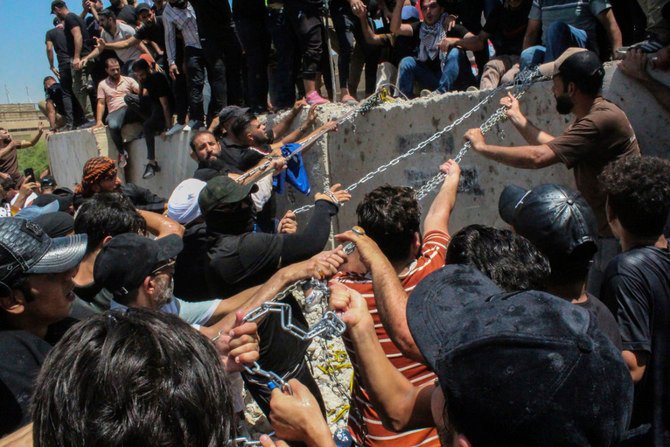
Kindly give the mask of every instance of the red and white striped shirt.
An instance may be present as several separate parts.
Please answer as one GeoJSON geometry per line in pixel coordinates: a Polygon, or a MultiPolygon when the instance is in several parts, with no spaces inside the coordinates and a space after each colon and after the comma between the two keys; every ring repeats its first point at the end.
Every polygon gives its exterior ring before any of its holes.
{"type": "MultiPolygon", "coordinates": [[[[349,411],[349,428],[358,443],[365,446],[384,447],[436,447],[440,445],[436,429],[420,429],[399,433],[385,429],[377,412],[373,409],[360,376],[355,352],[350,340],[344,335],[344,342],[354,368],[354,379],[351,405],[356,407],[359,411],[349,411]],[[357,415],[362,415],[363,421],[357,420],[357,415]]],[[[379,317],[370,276],[350,273],[341,273],[333,279],[359,292],[366,300],[375,325],[376,334],[387,357],[396,369],[418,388],[432,384],[436,377],[426,365],[405,357],[398,348],[390,339],[379,317]]],[[[432,272],[444,266],[447,247],[451,237],[442,231],[431,231],[425,235],[422,247],[422,255],[412,264],[407,272],[399,277],[405,290],[409,294],[419,282],[432,272]]]]}

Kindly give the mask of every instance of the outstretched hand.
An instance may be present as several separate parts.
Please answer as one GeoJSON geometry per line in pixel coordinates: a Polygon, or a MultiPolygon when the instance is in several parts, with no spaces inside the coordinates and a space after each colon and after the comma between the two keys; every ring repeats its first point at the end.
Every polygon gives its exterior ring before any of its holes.
{"type": "Polygon", "coordinates": [[[250,366],[260,358],[259,349],[259,339],[256,323],[244,321],[245,312],[239,311],[236,314],[236,319],[235,324],[231,330],[226,333],[223,328],[214,342],[218,353],[227,372],[237,372],[242,371],[244,366],[250,366]]]}
{"type": "Polygon", "coordinates": [[[351,194],[347,191],[341,189],[341,184],[337,183],[329,189],[330,194],[323,193],[319,193],[315,194],[315,201],[320,200],[325,200],[338,205],[348,202],[351,198],[351,194]]]}

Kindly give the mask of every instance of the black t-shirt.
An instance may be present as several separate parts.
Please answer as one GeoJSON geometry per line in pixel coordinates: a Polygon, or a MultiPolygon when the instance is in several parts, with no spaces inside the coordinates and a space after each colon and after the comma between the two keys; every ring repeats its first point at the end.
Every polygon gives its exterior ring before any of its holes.
{"type": "Polygon", "coordinates": [[[47,100],[51,100],[54,104],[56,111],[61,114],[64,114],[64,108],[62,95],[63,93],[60,83],[53,83],[45,92],[45,96],[47,100]]]}
{"type": "Polygon", "coordinates": [[[651,422],[654,445],[670,445],[670,254],[668,250],[649,246],[632,249],[619,255],[611,261],[606,270],[601,294],[601,298],[605,304],[612,307],[618,323],[624,350],[647,352],[650,356],[643,378],[636,384],[631,429],[651,422]]]}
{"type": "Polygon", "coordinates": [[[226,168],[233,172],[245,172],[257,165],[264,157],[273,151],[268,145],[263,145],[259,148],[254,147],[237,145],[232,143],[224,137],[220,142],[222,151],[218,157],[226,168]]]}
{"type": "Polygon", "coordinates": [[[29,423],[30,419],[29,404],[36,378],[45,359],[52,346],[44,340],[26,331],[0,331],[0,390],[0,437],[8,434],[29,423]]]}
{"type": "Polygon", "coordinates": [[[78,15],[71,12],[64,18],[64,29],[67,46],[67,51],[70,58],[74,58],[74,53],[75,49],[74,40],[72,33],[72,28],[80,28],[82,36],[82,48],[80,54],[81,58],[87,55],[92,51],[91,40],[89,36],[88,31],[83,19],[78,15]]]}
{"type": "Polygon", "coordinates": [[[172,109],[173,101],[170,86],[166,77],[163,73],[157,72],[149,74],[149,75],[141,87],[146,89],[150,98],[155,102],[159,102],[161,97],[167,97],[169,103],[172,109]]]}
{"type": "Polygon", "coordinates": [[[89,37],[93,40],[93,37],[101,37],[101,33],[102,29],[98,22],[95,19],[95,18],[89,15],[90,16],[86,16],[85,21],[89,37]]]}
{"type": "Polygon", "coordinates": [[[623,347],[618,325],[611,311],[597,298],[589,293],[587,302],[575,304],[590,311],[595,316],[599,328],[613,343],[620,351],[623,350],[623,347]]]}
{"type": "Polygon", "coordinates": [[[140,40],[147,40],[151,41],[155,43],[163,50],[166,48],[165,43],[165,39],[164,26],[163,21],[158,19],[154,22],[151,22],[147,24],[143,24],[136,32],[135,37],[140,40]]]}
{"type": "Polygon", "coordinates": [[[70,57],[68,53],[67,42],[64,30],[63,28],[56,27],[46,32],[45,41],[49,41],[52,42],[54,50],[56,54],[59,67],[64,67],[70,63],[70,57]]]}
{"type": "Polygon", "coordinates": [[[113,11],[116,16],[117,20],[120,20],[133,27],[134,28],[137,21],[137,17],[136,13],[135,8],[129,5],[125,5],[120,8],[111,6],[106,9],[113,11]]]}
{"type": "Polygon", "coordinates": [[[262,18],[267,13],[266,8],[264,0],[233,0],[232,5],[233,17],[237,19],[238,18],[262,18]]]}
{"type": "Polygon", "coordinates": [[[528,22],[528,17],[532,3],[530,0],[525,0],[523,4],[518,8],[514,9],[510,9],[500,4],[490,13],[483,28],[484,31],[492,36],[491,39],[497,55],[520,55],[523,48],[523,42],[528,22]]]}
{"type": "MultiPolygon", "coordinates": [[[[214,0],[189,0],[196,14],[198,31],[201,39],[201,44],[214,46],[221,45],[226,36],[227,28],[232,25],[232,12],[228,1],[214,0]]],[[[243,0],[246,2],[251,0],[243,0]]]]}

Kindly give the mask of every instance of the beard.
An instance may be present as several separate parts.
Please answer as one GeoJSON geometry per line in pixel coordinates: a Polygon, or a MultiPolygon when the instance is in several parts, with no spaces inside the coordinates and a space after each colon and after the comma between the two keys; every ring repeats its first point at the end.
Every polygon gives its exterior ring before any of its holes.
{"type": "Polygon", "coordinates": [[[156,278],[157,287],[158,291],[155,298],[155,302],[158,309],[162,308],[172,300],[174,287],[174,280],[171,276],[169,280],[167,275],[163,275],[156,278]]]}
{"type": "Polygon", "coordinates": [[[12,140],[11,136],[8,136],[6,137],[2,140],[4,144],[9,144],[12,140]]]}
{"type": "Polygon", "coordinates": [[[574,107],[574,103],[571,99],[567,94],[562,94],[556,98],[556,109],[558,113],[562,115],[566,115],[571,113],[574,107]]]}

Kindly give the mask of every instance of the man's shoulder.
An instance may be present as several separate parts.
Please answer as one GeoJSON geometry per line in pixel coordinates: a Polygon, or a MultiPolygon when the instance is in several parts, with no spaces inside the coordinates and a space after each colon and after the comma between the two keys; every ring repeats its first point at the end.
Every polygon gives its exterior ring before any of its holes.
{"type": "Polygon", "coordinates": [[[117,27],[118,27],[120,31],[122,36],[131,36],[135,35],[136,31],[133,27],[125,23],[119,22],[117,22],[117,27]]]}
{"type": "MultiPolygon", "coordinates": [[[[607,268],[607,272],[611,274],[617,274],[635,273],[644,269],[649,263],[664,264],[670,267],[670,251],[661,249],[651,246],[645,246],[631,249],[616,256],[610,263],[607,268]]],[[[670,269],[667,274],[670,276],[670,269]]]]}

